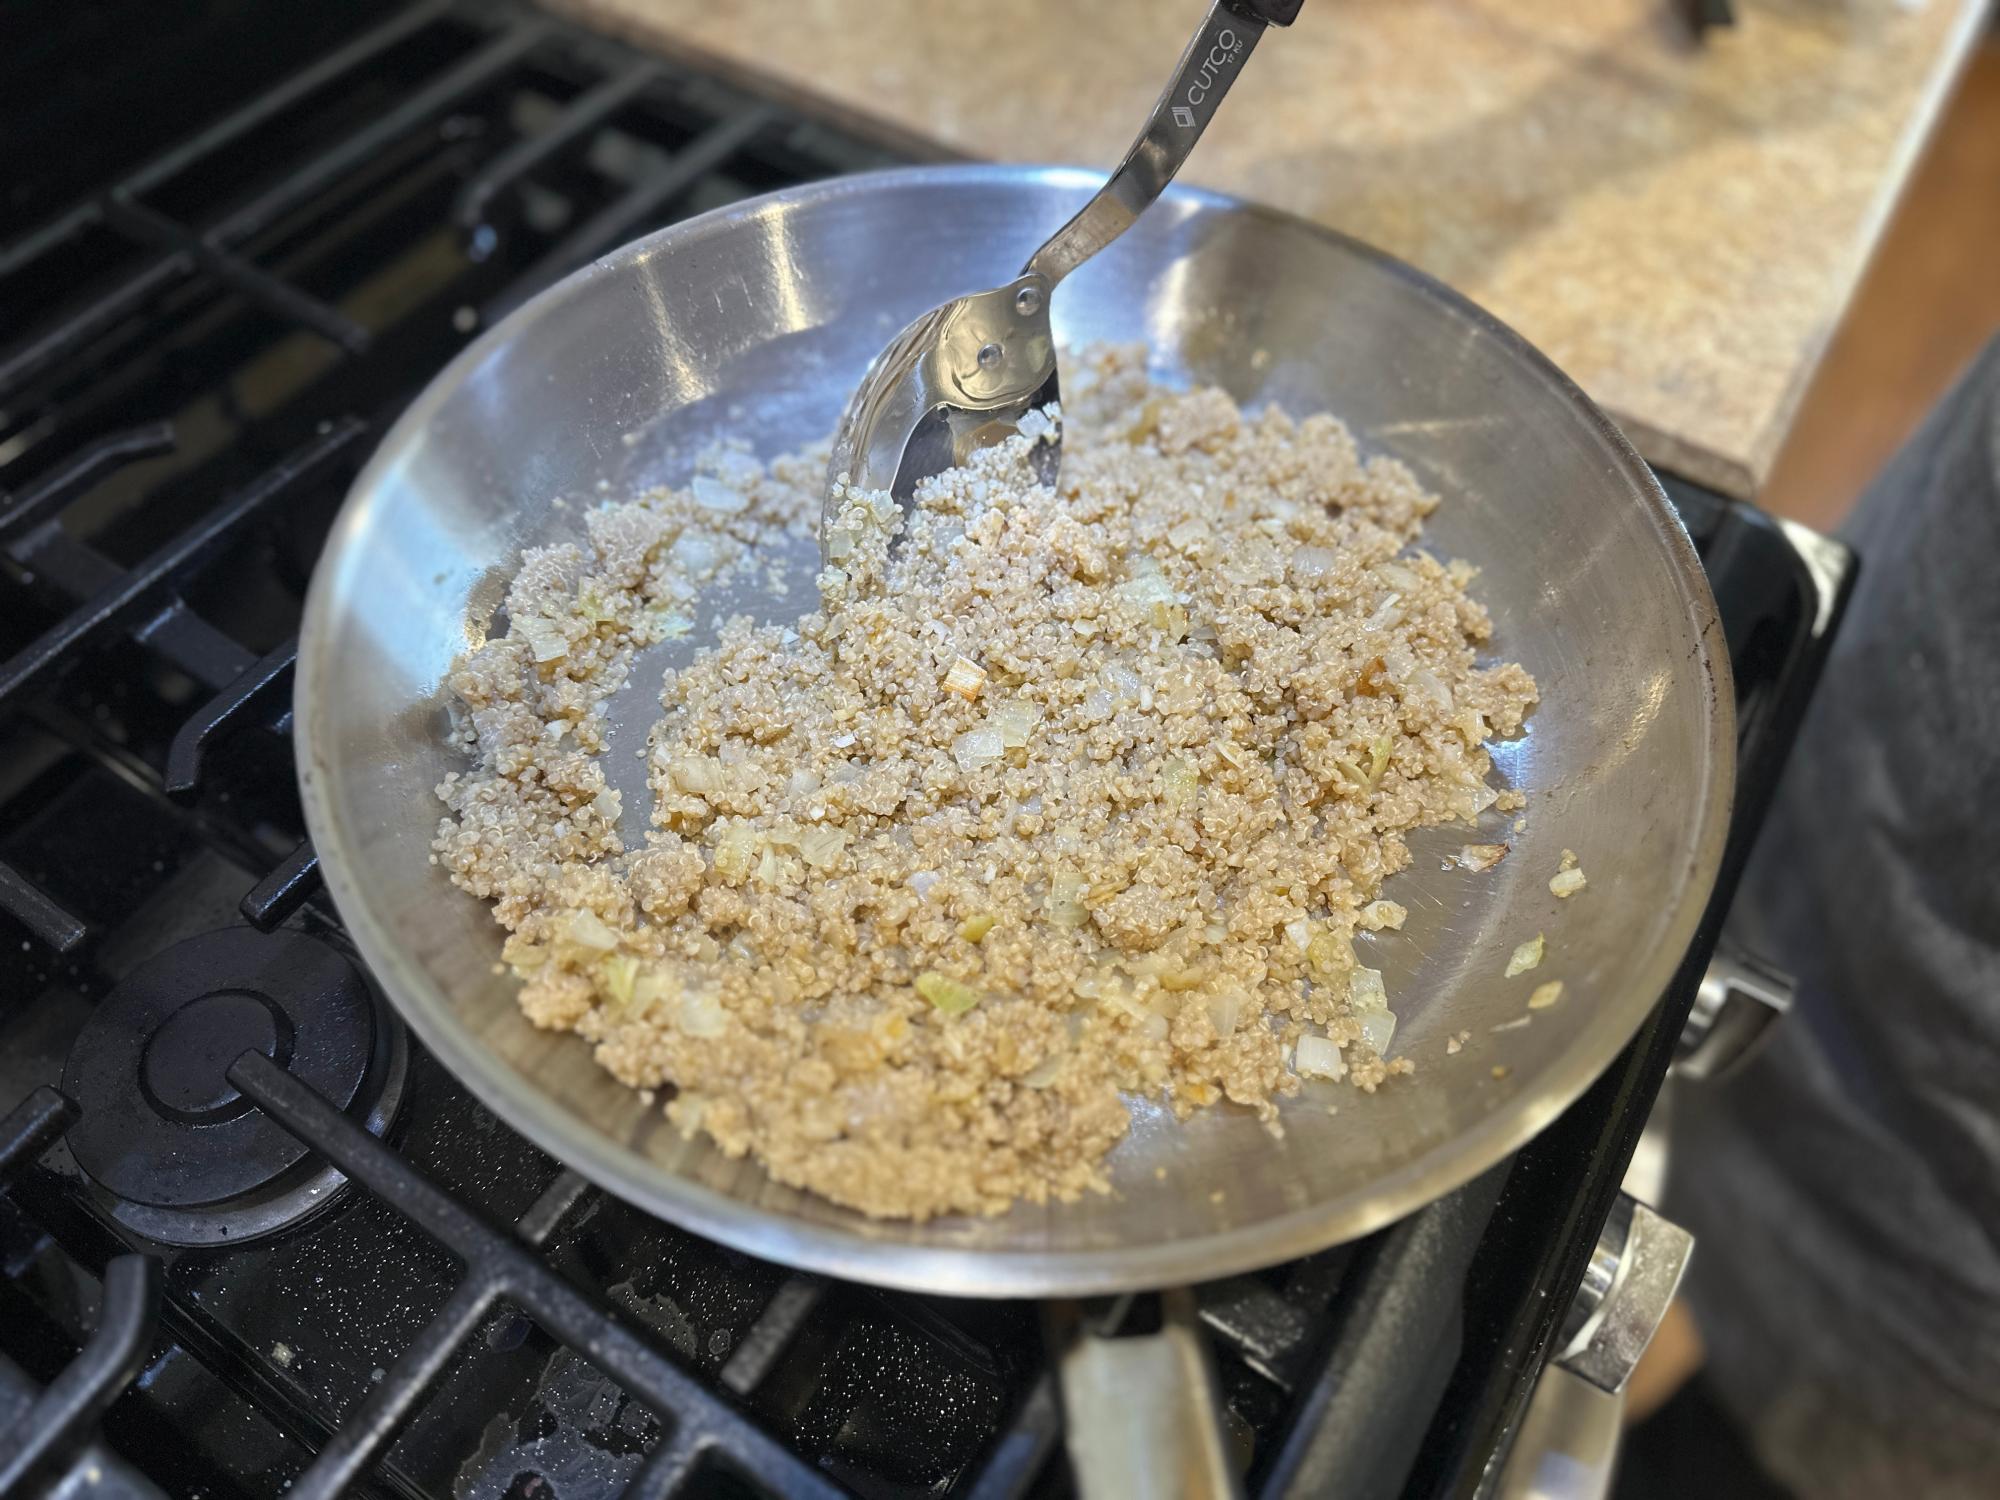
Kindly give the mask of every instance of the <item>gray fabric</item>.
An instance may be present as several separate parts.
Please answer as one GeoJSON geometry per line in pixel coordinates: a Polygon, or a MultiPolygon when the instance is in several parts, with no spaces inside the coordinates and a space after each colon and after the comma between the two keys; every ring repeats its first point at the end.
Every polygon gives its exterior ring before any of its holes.
{"type": "Polygon", "coordinates": [[[1864,498],[1848,530],[1863,563],[1859,589],[1734,911],[1741,934],[1799,978],[1799,1006],[1741,1076],[1677,1097],[1671,1212],[1699,1236],[1689,1289],[1716,1385],[1772,1474],[1805,1497],[2000,1495],[2000,860],[2000,377],[2000,343],[1992,344],[1864,498]]]}

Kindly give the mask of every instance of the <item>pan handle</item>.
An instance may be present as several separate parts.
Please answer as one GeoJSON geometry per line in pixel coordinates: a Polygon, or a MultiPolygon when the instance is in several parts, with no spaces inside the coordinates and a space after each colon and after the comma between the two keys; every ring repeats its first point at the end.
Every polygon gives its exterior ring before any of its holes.
{"type": "Polygon", "coordinates": [[[1046,1305],[1046,1331],[1059,1371],[1067,1446],[1077,1492],[1083,1500],[1111,1500],[1136,1494],[1170,1500],[1236,1500],[1242,1495],[1223,1439],[1217,1383],[1192,1290],[1180,1287],[1159,1293],[1160,1323],[1156,1331],[1119,1335],[1133,1298],[1118,1298],[1102,1311],[1072,1301],[1046,1305]]]}

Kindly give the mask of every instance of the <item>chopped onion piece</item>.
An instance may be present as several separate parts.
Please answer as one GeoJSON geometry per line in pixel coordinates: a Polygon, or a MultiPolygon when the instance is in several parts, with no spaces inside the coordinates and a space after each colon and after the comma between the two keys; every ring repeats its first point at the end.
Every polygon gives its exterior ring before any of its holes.
{"type": "Polygon", "coordinates": [[[703,1038],[720,1036],[727,1028],[727,1013],[716,994],[708,988],[685,989],[679,997],[677,1009],[680,1030],[691,1036],[703,1038]]]}
{"type": "Polygon", "coordinates": [[[1449,686],[1428,667],[1418,666],[1410,673],[1410,683],[1436,706],[1447,714],[1455,708],[1454,696],[1449,686]]]}
{"type": "Polygon", "coordinates": [[[1306,948],[1307,963],[1315,976],[1323,981],[1352,970],[1356,961],[1351,945],[1343,938],[1331,932],[1323,931],[1314,936],[1306,948]]]}
{"type": "Polygon", "coordinates": [[[1105,667],[1099,675],[1104,686],[1121,706],[1140,702],[1144,688],[1143,681],[1137,673],[1123,664],[1113,663],[1105,667]]]}
{"type": "Polygon", "coordinates": [[[1231,1036],[1237,1029],[1242,1014],[1243,996],[1233,991],[1207,996],[1204,1002],[1211,1025],[1217,1036],[1223,1038],[1231,1036]]]}
{"type": "Polygon", "coordinates": [[[1294,1070],[1302,1076],[1321,1078],[1337,1081],[1346,1075],[1347,1067],[1339,1046],[1325,1037],[1310,1034],[1299,1037],[1294,1056],[1294,1070]]]}
{"type": "Polygon", "coordinates": [[[627,1013],[627,1019],[634,1020],[645,1018],[660,1001],[678,995],[680,987],[678,975],[671,969],[646,966],[640,970],[635,981],[633,997],[627,1013]]]}
{"type": "Polygon", "coordinates": [[[1390,930],[1400,930],[1407,918],[1407,908],[1396,902],[1378,899],[1363,907],[1359,915],[1360,924],[1369,931],[1390,930]]]}
{"type": "Polygon", "coordinates": [[[699,579],[713,570],[720,556],[717,544],[710,538],[696,531],[683,532],[673,545],[672,556],[690,576],[699,579]]]}
{"type": "Polygon", "coordinates": [[[1506,844],[1467,844],[1461,849],[1457,857],[1457,863],[1469,871],[1481,873],[1493,868],[1509,852],[1506,844]]]}
{"type": "Polygon", "coordinates": [[[1564,983],[1558,980],[1545,983],[1537,987],[1529,997],[1528,1006],[1530,1010],[1548,1009],[1558,1003],[1564,990],[1564,983]]]}
{"type": "Polygon", "coordinates": [[[1313,936],[1313,927],[1311,922],[1304,918],[1297,918],[1286,924],[1284,930],[1288,939],[1303,955],[1310,947],[1313,936]]]}
{"type": "Polygon", "coordinates": [[[1558,872],[1548,883],[1550,891],[1558,898],[1567,898],[1584,888],[1587,883],[1584,872],[1579,869],[1567,869],[1558,872]]]}
{"type": "Polygon", "coordinates": [[[1369,1012],[1361,1021],[1361,1039],[1380,1056],[1386,1056],[1396,1029],[1397,1019],[1394,1013],[1385,1009],[1369,1012]]]}
{"type": "Polygon", "coordinates": [[[984,669],[962,655],[956,658],[944,679],[943,686],[946,691],[954,693],[970,701],[978,698],[987,674],[984,669]]]}
{"type": "Polygon", "coordinates": [[[1332,572],[1337,562],[1335,553],[1325,548],[1308,546],[1296,548],[1291,554],[1289,561],[1292,572],[1303,581],[1314,581],[1332,572]]]}
{"type": "Polygon", "coordinates": [[[988,714],[988,727],[999,733],[1003,746],[1008,749],[1024,748],[1028,744],[1040,714],[1033,703],[1017,699],[1010,699],[993,705],[988,714]]]}
{"type": "Polygon", "coordinates": [[[717,513],[732,514],[742,511],[749,504],[746,497],[717,478],[704,474],[697,474],[691,482],[691,490],[696,503],[704,509],[717,513]]]}
{"type": "Polygon", "coordinates": [[[967,941],[977,944],[991,931],[997,920],[991,913],[980,913],[966,918],[958,927],[959,936],[967,941]]]}
{"type": "Polygon", "coordinates": [[[1544,934],[1538,933],[1533,939],[1517,945],[1506,966],[1504,976],[1510,978],[1533,969],[1541,963],[1544,952],[1544,934]]]}
{"type": "Polygon", "coordinates": [[[1047,904],[1051,919],[1058,926],[1068,928],[1080,927],[1089,917],[1083,898],[1086,888],[1082,880],[1069,876],[1061,876],[1052,880],[1047,904]]]}
{"type": "Polygon", "coordinates": [[[566,657],[568,653],[568,642],[562,629],[555,622],[538,617],[515,622],[516,631],[528,642],[534,659],[538,662],[548,662],[566,657]]]}
{"type": "Polygon", "coordinates": [[[1163,803],[1170,809],[1178,809],[1190,801],[1199,787],[1200,779],[1198,770],[1189,762],[1179,757],[1170,757],[1163,763],[1161,773],[1163,803]]]}
{"type": "Polygon", "coordinates": [[[636,957],[626,954],[611,954],[599,963],[599,974],[605,991],[619,1010],[624,1010],[632,1002],[639,963],[636,957]]]}
{"type": "Polygon", "coordinates": [[[837,863],[850,837],[846,830],[821,826],[810,827],[799,836],[798,846],[801,858],[812,868],[823,870],[831,868],[837,863]]]}
{"type": "Polygon", "coordinates": [[[669,766],[669,778],[678,790],[691,796],[708,796],[721,789],[723,778],[722,768],[716,761],[704,755],[693,754],[675,758],[669,766]]]}
{"type": "Polygon", "coordinates": [[[1371,743],[1371,763],[1367,780],[1368,787],[1372,790],[1378,782],[1390,759],[1394,748],[1394,741],[1389,736],[1380,736],[1371,743]]]}
{"type": "Polygon", "coordinates": [[[971,774],[1001,759],[1006,748],[1001,732],[996,729],[983,727],[962,733],[953,741],[953,754],[962,771],[971,774]]]}
{"type": "Polygon", "coordinates": [[[1144,554],[1132,560],[1132,575],[1116,586],[1116,594],[1145,611],[1155,604],[1174,604],[1179,600],[1170,581],[1162,574],[1156,561],[1144,554]]]}
{"type": "Polygon", "coordinates": [[[722,832],[714,850],[714,870],[724,880],[735,885],[748,878],[755,864],[760,839],[754,826],[746,821],[731,822],[722,832]]]}
{"type": "Polygon", "coordinates": [[[1401,594],[1390,591],[1378,604],[1363,626],[1365,632],[1377,632],[1393,628],[1402,622],[1403,614],[1400,608],[1401,594]]]}
{"type": "Polygon", "coordinates": [[[1499,799],[1499,791],[1481,782],[1472,785],[1460,805],[1460,816],[1467,821],[1474,821],[1499,799]]]}
{"type": "Polygon", "coordinates": [[[672,1100],[668,1108],[669,1116],[684,1139],[692,1139],[698,1133],[708,1102],[706,1097],[684,1090],[672,1100]]]}
{"type": "Polygon", "coordinates": [[[1356,967],[1350,975],[1348,989],[1348,998],[1351,1008],[1358,1012],[1371,1013],[1384,1010],[1387,1006],[1386,991],[1380,971],[1364,967],[1356,967]]]}
{"type": "Polygon", "coordinates": [[[975,1007],[982,998],[981,992],[975,987],[932,971],[927,971],[915,980],[915,989],[939,1012],[946,1015],[962,1014],[975,1007]]]}
{"type": "Polygon", "coordinates": [[[686,616],[670,611],[661,610],[649,612],[646,617],[655,637],[660,640],[672,640],[686,636],[692,631],[694,622],[686,616]]]}
{"type": "Polygon", "coordinates": [[[594,912],[586,908],[571,911],[567,926],[567,936],[570,943],[578,947],[607,952],[618,948],[618,935],[594,912]]]}
{"type": "Polygon", "coordinates": [[[1044,1060],[1019,1080],[1024,1086],[1038,1090],[1046,1088],[1056,1081],[1067,1059],[1066,1052],[1057,1052],[1044,1060]]]}
{"type": "Polygon", "coordinates": [[[528,942],[517,932],[510,935],[503,944],[502,957],[505,962],[512,966],[518,977],[528,978],[549,959],[549,951],[546,945],[528,942]]]}

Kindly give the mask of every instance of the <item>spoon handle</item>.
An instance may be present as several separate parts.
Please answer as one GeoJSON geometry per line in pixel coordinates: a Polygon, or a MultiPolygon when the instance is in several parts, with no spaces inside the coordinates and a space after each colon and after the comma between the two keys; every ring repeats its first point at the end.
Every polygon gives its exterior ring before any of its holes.
{"type": "Polygon", "coordinates": [[[1051,286],[1118,237],[1162,193],[1191,152],[1268,24],[1288,25],[1300,9],[1301,0],[1216,0],[1181,57],[1172,77],[1127,155],[1097,194],[1032,256],[1023,273],[1044,276],[1051,286]]]}

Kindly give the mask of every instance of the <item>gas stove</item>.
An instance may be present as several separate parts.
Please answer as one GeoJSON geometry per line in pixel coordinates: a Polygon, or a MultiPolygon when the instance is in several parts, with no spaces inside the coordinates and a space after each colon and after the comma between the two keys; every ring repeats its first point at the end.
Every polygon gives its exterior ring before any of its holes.
{"type": "MultiPolygon", "coordinates": [[[[0,269],[0,1212],[0,1493],[173,1496],[1008,1496],[1070,1492],[1061,1399],[1038,1307],[897,1294],[789,1272],[702,1240],[609,1197],[506,1129],[404,1032],[319,889],[287,744],[295,635],[305,582],[346,484],[387,422],[474,333],[589,257],[661,224],[795,181],[905,161],[908,155],[506,0],[436,0],[412,6],[191,7],[131,38],[61,7],[0,61],[0,97],[14,102],[0,269]]],[[[1643,1032],[1583,1100],[1511,1162],[1370,1240],[1195,1290],[1218,1370],[1229,1442],[1251,1494],[1475,1494],[1488,1488],[1612,1211],[1627,1158],[1680,1039],[1737,877],[1836,625],[1852,568],[1842,548],[1664,476],[1717,591],[1739,688],[1740,789],[1727,862],[1700,939],[1643,1032]]]]}

